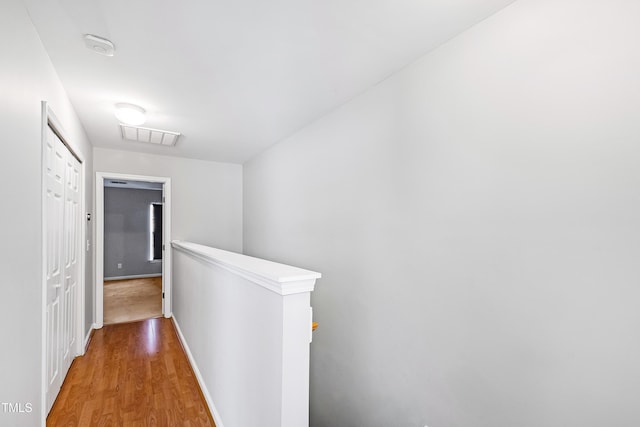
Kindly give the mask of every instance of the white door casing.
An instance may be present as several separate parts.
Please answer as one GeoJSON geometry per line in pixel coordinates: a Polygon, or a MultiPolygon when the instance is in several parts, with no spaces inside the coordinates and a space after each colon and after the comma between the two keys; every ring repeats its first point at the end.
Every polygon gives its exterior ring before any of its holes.
{"type": "Polygon", "coordinates": [[[163,240],[162,285],[163,296],[162,305],[163,316],[167,318],[171,317],[172,280],[171,273],[171,260],[172,256],[171,245],[171,177],[148,176],[110,172],[95,172],[95,256],[94,302],[94,329],[102,328],[104,319],[103,306],[104,264],[104,184],[106,179],[113,179],[125,181],[135,181],[159,183],[163,183],[163,240]]]}

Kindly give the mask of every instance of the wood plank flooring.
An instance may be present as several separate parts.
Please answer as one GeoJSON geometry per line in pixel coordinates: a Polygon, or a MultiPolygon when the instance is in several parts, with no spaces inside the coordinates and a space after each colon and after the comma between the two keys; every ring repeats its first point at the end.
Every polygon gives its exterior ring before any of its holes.
{"type": "Polygon", "coordinates": [[[191,367],[177,336],[171,319],[156,318],[143,321],[105,326],[94,332],[87,353],[74,360],[56,401],[47,419],[47,426],[81,426],[215,426],[191,367]]]}
{"type": "Polygon", "coordinates": [[[147,278],[105,281],[103,297],[104,302],[103,323],[108,324],[120,323],[162,316],[162,277],[147,278]]]}

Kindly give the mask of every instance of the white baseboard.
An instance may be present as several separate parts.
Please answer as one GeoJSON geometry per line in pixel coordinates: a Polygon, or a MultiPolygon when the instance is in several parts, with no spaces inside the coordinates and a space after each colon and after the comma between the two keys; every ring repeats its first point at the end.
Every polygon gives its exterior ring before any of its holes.
{"type": "Polygon", "coordinates": [[[161,277],[163,273],[154,273],[152,274],[130,275],[126,276],[104,277],[105,282],[106,281],[121,280],[132,279],[140,278],[161,277]]]}
{"type": "Polygon", "coordinates": [[[84,343],[82,349],[82,355],[84,355],[86,353],[91,335],[93,330],[97,329],[95,323],[93,323],[89,329],[84,339],[84,343]]]}
{"type": "Polygon", "coordinates": [[[178,337],[181,342],[190,363],[210,411],[214,419],[216,427],[224,427],[220,415],[217,410],[210,395],[194,358],[178,324],[177,319],[173,316],[173,322],[177,331],[178,337]]]}

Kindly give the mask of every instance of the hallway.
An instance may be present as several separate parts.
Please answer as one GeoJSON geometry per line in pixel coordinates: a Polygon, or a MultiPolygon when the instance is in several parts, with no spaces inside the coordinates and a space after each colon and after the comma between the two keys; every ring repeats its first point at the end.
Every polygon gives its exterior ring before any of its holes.
{"type": "Polygon", "coordinates": [[[93,334],[86,354],[75,359],[54,405],[47,419],[47,426],[90,426],[94,425],[115,426],[155,425],[162,426],[215,426],[190,365],[176,334],[171,319],[157,318],[144,321],[105,326],[93,334]]]}

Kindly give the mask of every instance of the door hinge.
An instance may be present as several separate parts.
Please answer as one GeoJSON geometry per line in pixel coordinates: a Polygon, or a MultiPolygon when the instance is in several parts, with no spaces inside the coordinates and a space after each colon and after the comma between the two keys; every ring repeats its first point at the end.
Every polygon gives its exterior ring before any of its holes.
{"type": "Polygon", "coordinates": [[[163,252],[165,250],[165,246],[163,243],[162,248],[163,252]]]}
{"type": "Polygon", "coordinates": [[[165,297],[165,293],[163,291],[162,293],[162,299],[166,298],[165,297]]]}

